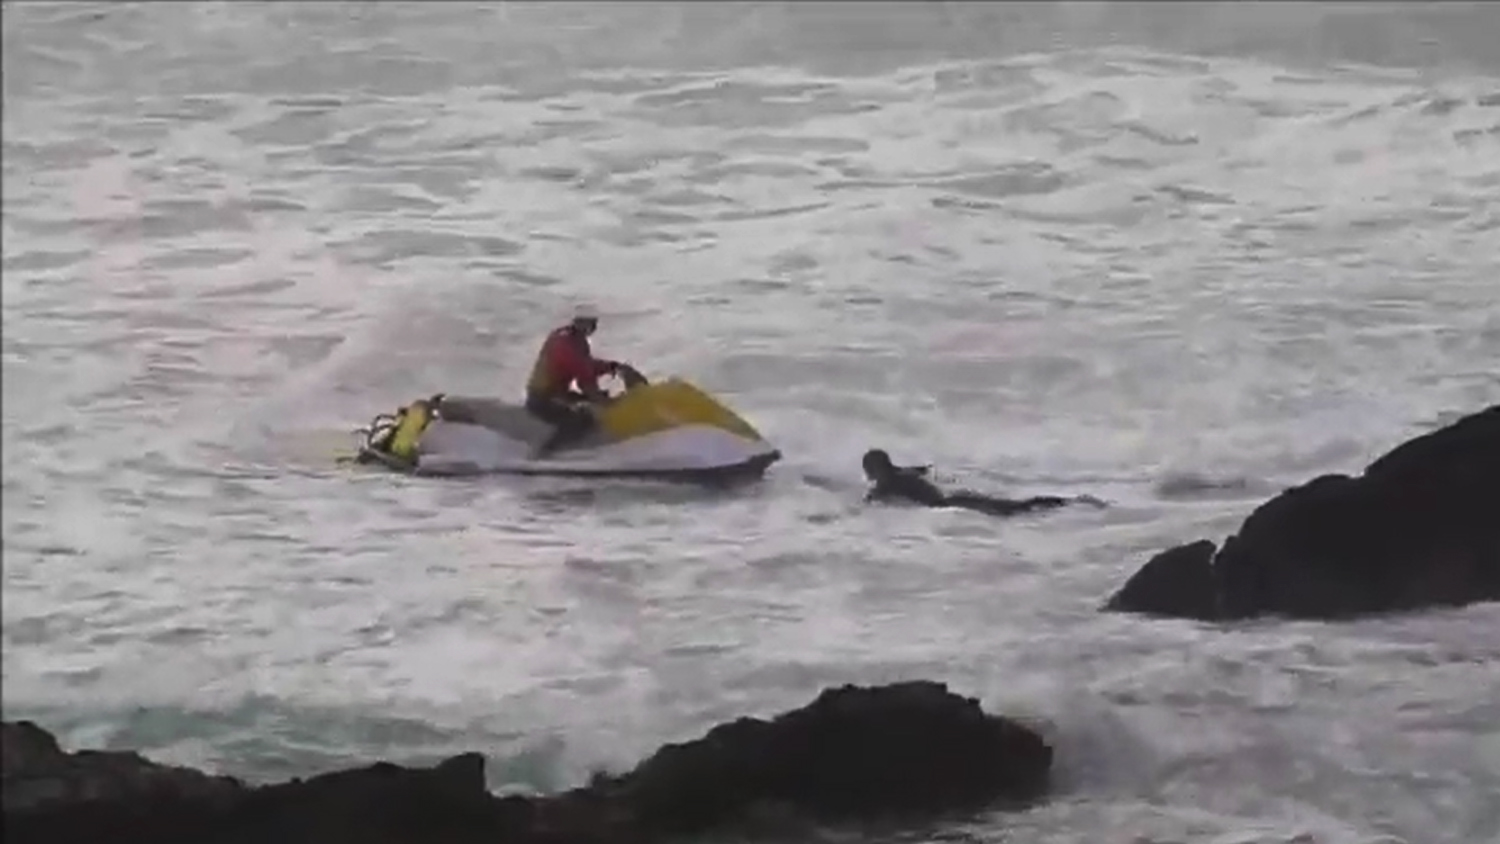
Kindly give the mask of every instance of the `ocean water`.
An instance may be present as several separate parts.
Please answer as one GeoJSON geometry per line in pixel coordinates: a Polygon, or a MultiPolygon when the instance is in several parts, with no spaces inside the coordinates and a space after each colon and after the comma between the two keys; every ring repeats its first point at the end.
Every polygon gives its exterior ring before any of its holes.
{"type": "Polygon", "coordinates": [[[1058,795],[1041,808],[913,834],[912,841],[1480,844],[1500,839],[1500,608],[1490,606],[1339,624],[1263,622],[1227,629],[1099,614],[1098,604],[1154,551],[1200,536],[1219,538],[1271,493],[1325,471],[1352,471],[1404,438],[1500,399],[1500,8],[1489,4],[504,4],[8,3],[4,10],[3,706],[6,718],[35,718],[73,746],[121,747],[262,782],[381,758],[417,764],[469,749],[486,752],[495,790],[562,789],[733,717],[798,707],[826,685],[929,677],[1039,725],[1058,747],[1058,795]],[[727,493],[639,483],[405,478],[334,465],[354,426],[433,391],[515,395],[541,336],[578,300],[605,311],[598,350],[705,386],[759,426],[787,455],[759,485],[727,493]],[[944,483],[1010,494],[1094,493],[1114,505],[999,521],[971,513],[862,508],[858,456],[873,445],[935,468],[944,483]]]}

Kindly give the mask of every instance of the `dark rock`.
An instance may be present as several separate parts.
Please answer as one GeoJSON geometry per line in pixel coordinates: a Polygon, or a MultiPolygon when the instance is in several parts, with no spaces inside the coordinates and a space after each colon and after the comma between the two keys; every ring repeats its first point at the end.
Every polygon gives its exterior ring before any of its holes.
{"type": "Polygon", "coordinates": [[[976,701],[955,695],[938,683],[912,682],[881,687],[829,689],[810,705],[769,720],[745,718],[719,726],[697,740],[666,746],[628,774],[597,777],[588,785],[556,796],[496,798],[485,789],[482,757],[471,752],[422,770],[385,763],[252,789],[235,780],[151,763],[134,754],[62,752],[49,734],[29,722],[5,725],[5,841],[231,844],[266,841],[329,844],[519,842],[526,844],[644,844],[682,833],[705,832],[767,817],[767,806],[813,820],[906,819],[1042,797],[1046,793],[1053,751],[1040,736],[1011,721],[984,713],[976,701]]]}
{"type": "Polygon", "coordinates": [[[1024,802],[1046,792],[1052,752],[1038,735],[1016,724],[984,713],[976,700],[955,696],[942,683],[910,682],[872,689],[849,686],[824,691],[812,704],[768,721],[746,718],[718,726],[698,740],[664,747],[616,784],[643,827],[654,832],[695,832],[741,814],[760,803],[783,804],[806,816],[823,820],[925,815],[978,807],[1004,797],[1024,802]]]}
{"type": "Polygon", "coordinates": [[[1178,618],[1210,618],[1217,613],[1214,579],[1213,560],[1218,549],[1213,542],[1205,539],[1163,551],[1151,559],[1105,604],[1108,610],[1127,610],[1138,613],[1178,618]]]}
{"type": "Polygon", "coordinates": [[[1154,558],[1105,603],[1105,609],[1201,619],[1239,619],[1270,615],[1326,619],[1500,600],[1500,408],[1500,404],[1404,443],[1372,463],[1360,477],[1327,474],[1284,492],[1257,508],[1207,563],[1212,577],[1203,578],[1205,546],[1197,542],[1154,558]]]}
{"type": "Polygon", "coordinates": [[[131,802],[176,797],[214,801],[231,798],[244,787],[234,778],[210,776],[196,770],[153,763],[132,752],[84,751],[71,754],[63,752],[52,735],[30,721],[5,722],[0,730],[0,754],[3,758],[3,808],[7,816],[16,811],[43,809],[51,805],[69,806],[92,800],[131,802]]]}

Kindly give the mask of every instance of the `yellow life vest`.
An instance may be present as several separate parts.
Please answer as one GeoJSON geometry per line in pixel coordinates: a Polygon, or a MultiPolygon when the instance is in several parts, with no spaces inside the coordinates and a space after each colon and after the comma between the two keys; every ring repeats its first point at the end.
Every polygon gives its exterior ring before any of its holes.
{"type": "Polygon", "coordinates": [[[431,418],[430,408],[425,400],[416,400],[402,410],[400,420],[396,430],[392,437],[389,450],[393,456],[406,461],[416,460],[416,451],[419,438],[427,426],[431,418]]]}

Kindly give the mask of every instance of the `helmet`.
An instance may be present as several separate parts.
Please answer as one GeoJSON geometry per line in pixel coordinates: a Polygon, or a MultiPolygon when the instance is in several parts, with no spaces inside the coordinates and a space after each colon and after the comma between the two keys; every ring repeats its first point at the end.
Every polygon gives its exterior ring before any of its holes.
{"type": "Polygon", "coordinates": [[[574,308],[570,324],[573,329],[587,335],[591,334],[597,329],[598,321],[598,311],[591,306],[581,305],[574,308]]]}

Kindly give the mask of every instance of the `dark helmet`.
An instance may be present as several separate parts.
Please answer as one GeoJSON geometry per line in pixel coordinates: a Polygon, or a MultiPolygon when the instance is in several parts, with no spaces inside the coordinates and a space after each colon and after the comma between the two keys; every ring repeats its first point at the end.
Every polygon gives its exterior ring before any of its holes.
{"type": "Polygon", "coordinates": [[[862,459],[862,465],[865,472],[869,475],[874,475],[889,472],[894,468],[891,458],[886,451],[879,449],[871,449],[866,452],[862,459]]]}

